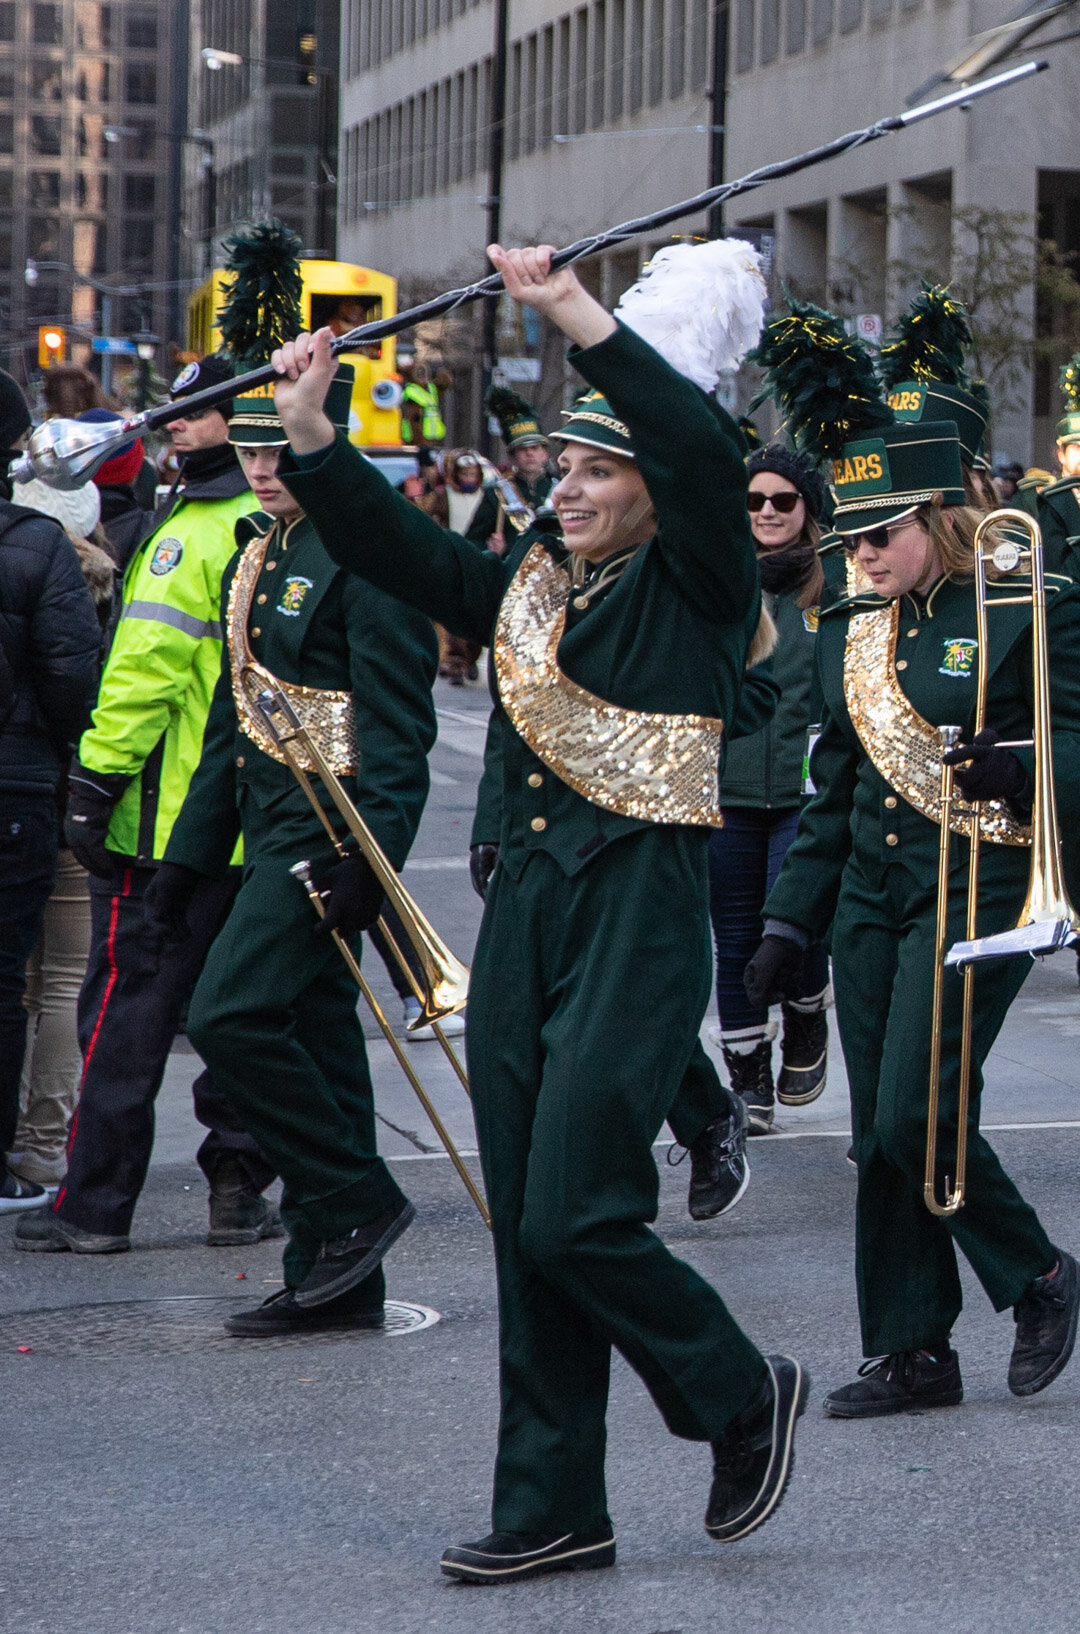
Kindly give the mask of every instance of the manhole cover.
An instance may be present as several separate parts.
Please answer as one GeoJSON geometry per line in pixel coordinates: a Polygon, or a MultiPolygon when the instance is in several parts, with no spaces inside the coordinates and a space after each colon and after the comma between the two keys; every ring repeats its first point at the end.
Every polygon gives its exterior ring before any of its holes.
{"type": "Polygon", "coordinates": [[[278,1347],[298,1344],[337,1344],[403,1336],[426,1329],[441,1320],[438,1312],[418,1304],[387,1300],[385,1328],[381,1330],[360,1330],[267,1337],[255,1341],[232,1338],[223,1331],[223,1319],[234,1311],[251,1307],[252,1302],[217,1296],[183,1296],[25,1311],[0,1317],[0,1356],[26,1346],[35,1354],[50,1356],[97,1355],[101,1356],[168,1355],[213,1351],[237,1353],[246,1346],[278,1347]]]}

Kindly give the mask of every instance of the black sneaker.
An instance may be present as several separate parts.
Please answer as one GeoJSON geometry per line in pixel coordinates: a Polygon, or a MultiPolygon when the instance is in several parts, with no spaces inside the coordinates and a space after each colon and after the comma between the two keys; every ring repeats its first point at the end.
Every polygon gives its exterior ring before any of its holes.
{"type": "Polygon", "coordinates": [[[518,1581],[555,1572],[589,1570],[613,1566],[616,1558],[615,1535],[609,1522],[592,1531],[551,1536],[516,1532],[493,1533],[474,1543],[448,1548],[441,1557],[440,1568],[443,1573],[460,1581],[477,1584],[518,1581]]]}
{"type": "Polygon", "coordinates": [[[794,1465],[794,1436],[796,1421],[804,1413],[810,1380],[796,1359],[781,1355],[767,1357],[768,1375],[756,1400],[735,1419],[722,1436],[712,1443],[714,1471],[704,1528],[714,1541],[735,1541],[762,1526],[780,1505],[794,1465]]]}
{"type": "Polygon", "coordinates": [[[807,1105],[820,1096],[826,1084],[828,1033],[827,1013],[824,1009],[808,1013],[785,1003],[783,1007],[784,1026],[781,1044],[782,1064],[776,1087],[776,1096],[781,1105],[796,1106],[807,1105]]]}
{"type": "Polygon", "coordinates": [[[1014,1308],[1016,1334],[1008,1372],[1008,1387],[1015,1396],[1030,1396],[1044,1389],[1063,1371],[1073,1353],[1080,1307],[1080,1277],[1076,1259],[1058,1249],[1058,1266],[1053,1276],[1039,1278],[1030,1285],[1014,1308]]]}
{"type": "Polygon", "coordinates": [[[906,1351],[867,1361],[860,1367],[858,1380],[834,1391],[824,1399],[826,1415],[842,1418],[868,1418],[924,1409],[959,1405],[963,1398],[963,1388],[957,1352],[950,1349],[946,1360],[938,1360],[924,1350],[906,1351]]]}
{"type": "Polygon", "coordinates": [[[284,1288],[268,1297],[257,1309],[237,1312],[225,1319],[224,1328],[229,1335],[255,1338],[295,1333],[308,1334],[316,1332],[382,1328],[386,1319],[382,1305],[365,1310],[342,1308],[344,1301],[334,1300],[313,1310],[305,1310],[297,1305],[293,1290],[284,1288]]]}
{"type": "Polygon", "coordinates": [[[21,1179],[5,1167],[0,1172],[0,1214],[39,1209],[45,1207],[51,1200],[52,1195],[46,1187],[21,1179]]]}
{"type": "Polygon", "coordinates": [[[732,1115],[714,1120],[690,1146],[691,1171],[687,1209],[694,1220],[701,1220],[719,1217],[731,1209],[745,1193],[749,1183],[749,1168],[746,1152],[748,1114],[746,1106],[740,1097],[732,1096],[732,1115]]]}
{"type": "Polygon", "coordinates": [[[323,1243],[314,1267],[295,1292],[296,1304],[304,1309],[317,1306],[335,1298],[361,1282],[375,1269],[391,1246],[415,1219],[415,1207],[405,1199],[399,1208],[386,1211],[374,1220],[340,1237],[323,1243]]]}
{"type": "Polygon", "coordinates": [[[276,1208],[249,1183],[232,1187],[211,1189],[209,1200],[209,1227],[206,1240],[208,1246],[249,1246],[265,1239],[275,1239],[284,1236],[284,1227],[276,1208]]]}
{"type": "Polygon", "coordinates": [[[747,1133],[751,1136],[766,1135],[770,1131],[774,1116],[774,1089],[771,1058],[772,1040],[765,1040],[749,1053],[737,1053],[730,1051],[726,1045],[722,1046],[723,1057],[728,1070],[731,1089],[743,1099],[748,1113],[747,1133]]]}
{"type": "Polygon", "coordinates": [[[129,1251],[132,1244],[128,1236],[94,1233],[62,1220],[52,1210],[39,1210],[26,1216],[17,1223],[13,1240],[14,1247],[18,1250],[34,1252],[61,1252],[70,1251],[81,1254],[109,1254],[129,1251]]]}

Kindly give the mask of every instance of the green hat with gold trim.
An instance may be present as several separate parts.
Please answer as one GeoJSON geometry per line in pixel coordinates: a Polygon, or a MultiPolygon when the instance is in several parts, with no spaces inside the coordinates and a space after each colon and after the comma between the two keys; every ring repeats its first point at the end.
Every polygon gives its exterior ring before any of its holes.
{"type": "Polygon", "coordinates": [[[960,441],[954,421],[925,421],[916,423],[883,424],[846,443],[833,462],[831,480],[836,503],[833,518],[833,530],[840,535],[852,535],[894,521],[940,493],[943,505],[964,505],[965,499],[960,441]]]}
{"type": "Polygon", "coordinates": [[[989,408],[977,396],[959,387],[936,382],[913,379],[889,388],[887,402],[898,423],[938,422],[948,418],[957,428],[963,462],[973,466],[980,462],[981,450],[989,422],[989,408]]]}
{"type": "Polygon", "coordinates": [[[1065,399],[1067,413],[1057,422],[1056,441],[1059,447],[1068,443],[1080,441],[1080,352],[1076,352],[1062,368],[1059,375],[1059,384],[1065,399]]]}
{"type": "Polygon", "coordinates": [[[607,400],[599,391],[591,390],[581,395],[568,410],[561,411],[566,424],[553,434],[553,438],[587,444],[630,459],[635,458],[628,427],[614,412],[607,400]]]}
{"type": "Polygon", "coordinates": [[[533,406],[517,393],[504,386],[494,385],[488,391],[485,401],[486,410],[495,417],[499,424],[501,437],[508,450],[530,446],[546,446],[547,438],[543,432],[533,406]]]}
{"type": "MultiPolygon", "coordinates": [[[[244,447],[262,446],[283,447],[288,443],[274,400],[274,383],[272,382],[233,399],[233,413],[228,422],[228,441],[235,446],[244,447]]],[[[324,406],[327,414],[335,428],[348,431],[355,370],[352,364],[340,364],[328,390],[324,406]]]]}
{"type": "Polygon", "coordinates": [[[972,382],[965,367],[965,353],[974,344],[966,307],[944,287],[923,281],[921,289],[882,347],[878,361],[878,371],[886,389],[888,405],[898,423],[953,421],[958,431],[963,462],[971,467],[978,463],[990,418],[989,397],[979,383],[972,382]]]}

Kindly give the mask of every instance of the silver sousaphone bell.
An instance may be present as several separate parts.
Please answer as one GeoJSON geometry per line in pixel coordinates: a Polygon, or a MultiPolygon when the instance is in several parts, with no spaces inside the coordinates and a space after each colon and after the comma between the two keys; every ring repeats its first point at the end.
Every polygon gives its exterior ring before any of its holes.
{"type": "Polygon", "coordinates": [[[71,491],[83,487],[107,460],[141,431],[147,419],[145,413],[119,421],[95,422],[58,418],[47,420],[32,432],[25,453],[9,467],[8,477],[18,484],[38,478],[50,487],[63,491],[71,491]]]}

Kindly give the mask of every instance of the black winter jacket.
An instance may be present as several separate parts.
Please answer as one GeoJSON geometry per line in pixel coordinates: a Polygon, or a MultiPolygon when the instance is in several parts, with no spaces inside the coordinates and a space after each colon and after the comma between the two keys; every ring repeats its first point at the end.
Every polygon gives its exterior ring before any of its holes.
{"type": "Polygon", "coordinates": [[[101,630],[75,549],[60,527],[42,514],[0,499],[0,793],[53,795],[73,748],[88,723],[98,684],[101,630]]]}

